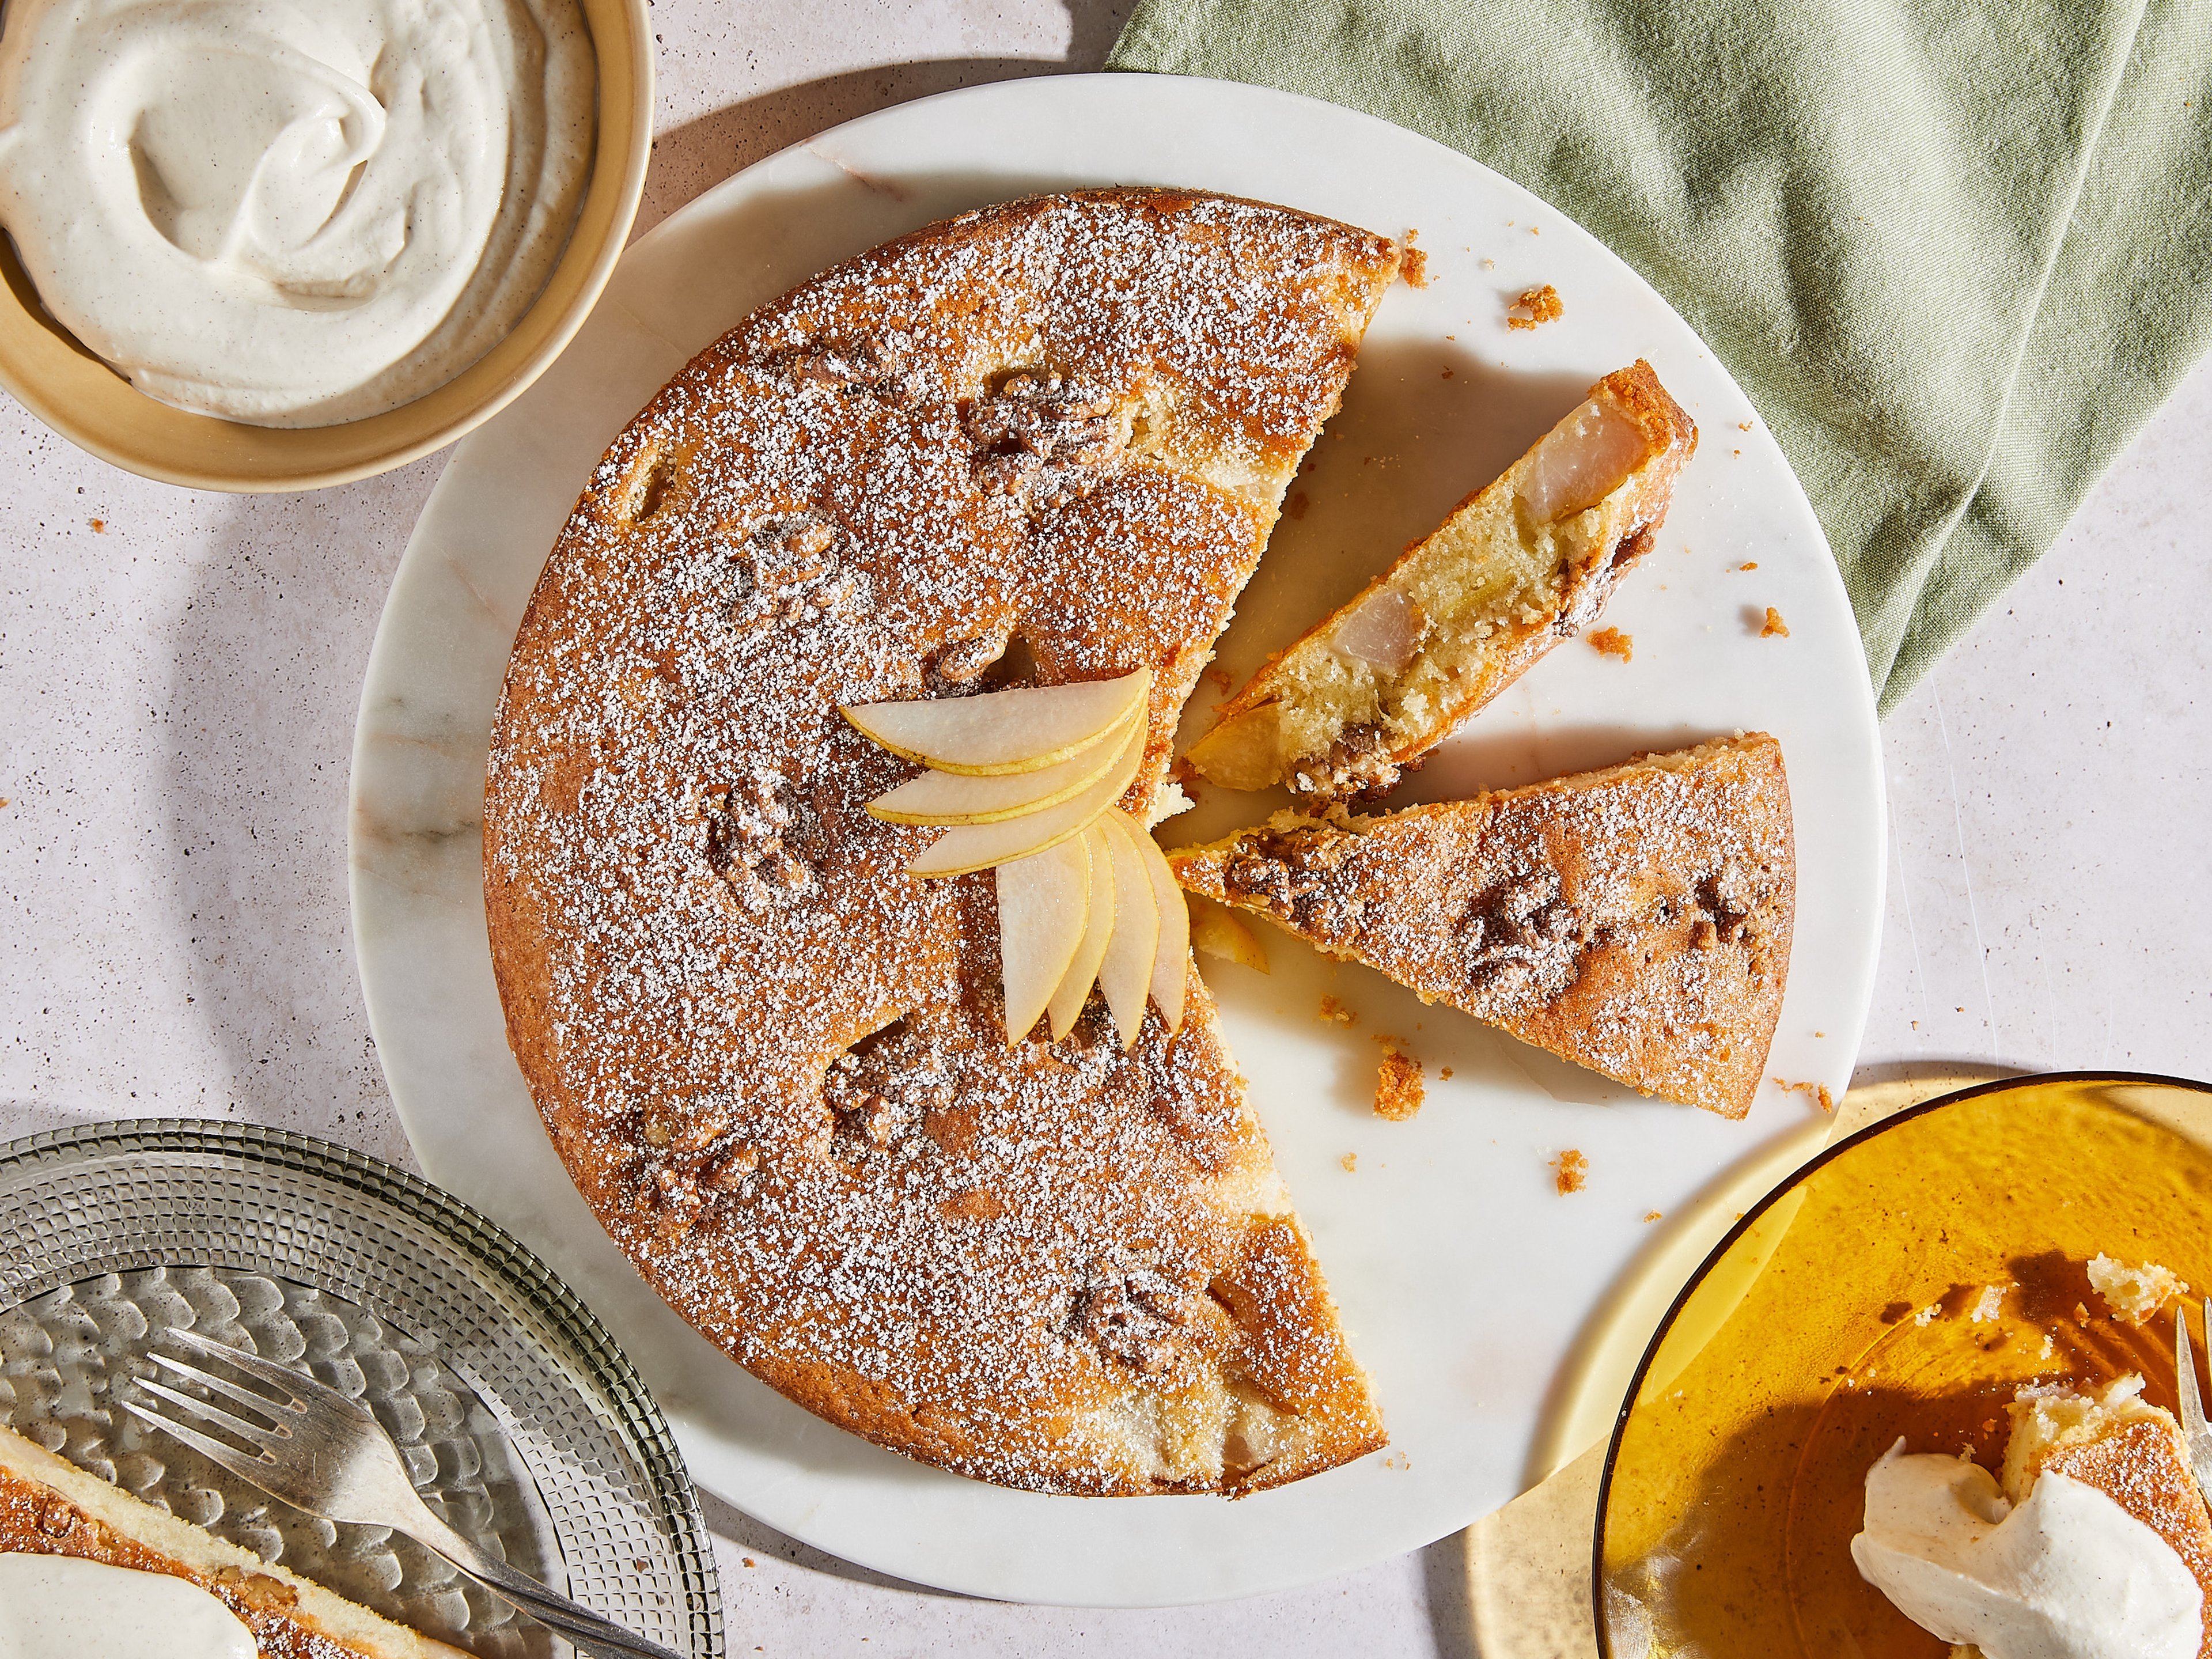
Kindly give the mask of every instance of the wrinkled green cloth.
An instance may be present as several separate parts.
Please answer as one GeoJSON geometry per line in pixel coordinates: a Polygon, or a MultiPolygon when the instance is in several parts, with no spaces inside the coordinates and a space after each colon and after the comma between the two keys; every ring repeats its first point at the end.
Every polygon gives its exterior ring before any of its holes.
{"type": "Polygon", "coordinates": [[[1434,137],[1506,174],[1577,220],[1637,268],[1715,348],[1771,426],[1805,486],[1843,569],[1885,713],[1986,604],[2048,547],[2098,476],[2212,342],[2212,0],[1142,0],[1115,49],[1111,66],[1260,82],[1356,107],[1434,137]]]}

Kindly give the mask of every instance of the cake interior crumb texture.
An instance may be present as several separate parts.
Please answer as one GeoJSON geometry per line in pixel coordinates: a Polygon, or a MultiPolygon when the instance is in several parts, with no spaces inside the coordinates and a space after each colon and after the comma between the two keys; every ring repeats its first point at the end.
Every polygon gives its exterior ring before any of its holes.
{"type": "Polygon", "coordinates": [[[1267,663],[1223,708],[1186,759],[1205,778],[1231,788],[1253,790],[1285,783],[1294,793],[1342,799],[1382,789],[1557,644],[1595,621],[1622,576],[1644,556],[1665,515],[1677,477],[1696,447],[1696,427],[1642,362],[1605,379],[1505,474],[1475,492],[1373,584],[1267,663]]]}

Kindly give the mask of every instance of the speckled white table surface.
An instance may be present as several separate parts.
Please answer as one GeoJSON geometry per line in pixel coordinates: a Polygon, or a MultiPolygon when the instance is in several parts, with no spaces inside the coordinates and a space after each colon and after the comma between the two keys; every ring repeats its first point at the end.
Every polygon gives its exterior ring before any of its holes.
{"type": "MultiPolygon", "coordinates": [[[[0,604],[0,1137],[125,1115],[228,1115],[325,1135],[408,1165],[410,1154],[383,1090],[349,955],[343,854],[348,757],[359,684],[386,586],[442,456],[362,484],[305,495],[252,499],[191,494],[138,480],[86,458],[3,399],[0,604]]],[[[1885,724],[1892,843],[1881,967],[1858,1077],[1874,1081],[1918,1070],[2123,1067],[2205,1077],[2212,1063],[2212,529],[2201,495],[2212,470],[2212,363],[2200,367],[2101,483],[2046,559],[2001,601],[1885,724]]],[[[1098,67],[1127,8],[1103,0],[658,0],[660,131],[640,230],[740,167],[842,120],[929,92],[1015,75],[1098,67]]],[[[1472,1655],[1461,1551],[1451,1540],[1337,1582],[1249,1602],[1181,1611],[1097,1613],[1000,1606],[917,1590],[821,1557],[711,1500],[733,1654],[1322,1653],[1472,1655]]]]}

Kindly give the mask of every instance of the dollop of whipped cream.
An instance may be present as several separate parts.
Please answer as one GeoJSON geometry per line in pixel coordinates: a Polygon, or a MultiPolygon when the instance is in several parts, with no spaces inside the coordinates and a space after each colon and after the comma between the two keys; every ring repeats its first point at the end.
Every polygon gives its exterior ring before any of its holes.
{"type": "Polygon", "coordinates": [[[2002,1496],[1994,1477],[1976,1463],[1939,1454],[1906,1455],[1902,1438],[1869,1471],[1863,1529],[1850,1546],[1859,1572],[1913,1621],[1942,1640],[1978,1645],[1988,1659],[2195,1659],[2203,1639],[2203,1594],[2194,1577],[2164,1538],[2100,1490],[2057,1473],[2044,1473],[2016,1509],[2002,1496]]]}
{"type": "Polygon", "coordinates": [[[45,306],[85,345],[151,396],[177,406],[265,426],[320,426],[385,411],[444,384],[495,344],[537,296],[566,242],[591,167],[596,61],[577,0],[9,0],[0,35],[0,214],[45,306]]]}
{"type": "Polygon", "coordinates": [[[251,1630],[216,1597],[187,1579],[162,1573],[130,1570],[82,1559],[40,1554],[0,1553],[0,1659],[255,1659],[257,1646],[251,1630]]]}

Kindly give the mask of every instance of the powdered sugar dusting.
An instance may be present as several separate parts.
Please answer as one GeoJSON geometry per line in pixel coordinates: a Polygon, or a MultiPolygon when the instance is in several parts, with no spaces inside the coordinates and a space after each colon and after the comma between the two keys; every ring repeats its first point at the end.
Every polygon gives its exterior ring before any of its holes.
{"type": "MultiPolygon", "coordinates": [[[[1394,266],[1389,244],[1344,227],[1225,199],[1133,191],[1042,199],[975,213],[841,266],[746,320],[673,380],[606,454],[554,554],[519,638],[494,738],[486,811],[487,896],[511,1036],[565,1162],[617,1241],[678,1311],[766,1380],[836,1421],[963,1474],[1052,1490],[1138,1492],[1285,1478],[1304,1468],[1220,1464],[1251,1338],[1208,1290],[1234,1264],[1255,1195],[1279,1191],[1200,989],[1177,1036],[1152,1014],[1126,1054],[1097,1000],[1065,1042],[1005,1044],[989,876],[917,882],[903,868],[937,834],[870,818],[865,803],[914,772],[847,725],[837,706],[1153,670],[1147,763],[1121,804],[1143,817],[1165,769],[1167,735],[1261,547],[1290,469],[1337,401],[1360,329],[1394,266]],[[1215,1425],[1212,1456],[1158,1453],[1138,1419],[1215,1425]]],[[[1323,1343],[1339,1419],[1312,1468],[1365,1449],[1373,1419],[1322,1307],[1298,1341],[1323,1343]]]]}
{"type": "Polygon", "coordinates": [[[1413,989],[1644,1091],[1741,1116],[1759,1083],[1786,977],[1795,896],[1788,790],[1778,745],[1762,733],[1598,772],[1455,803],[1379,816],[1278,814],[1266,828],[1170,856],[1180,878],[1193,890],[1267,914],[1334,955],[1366,963],[1413,989]]]}

